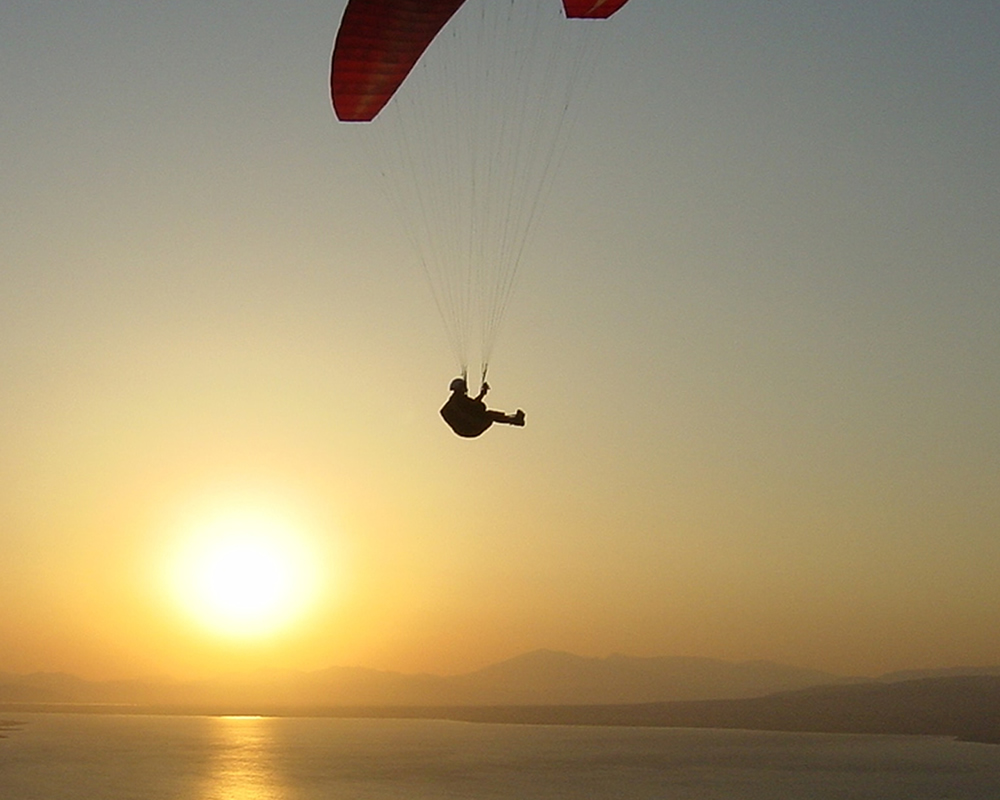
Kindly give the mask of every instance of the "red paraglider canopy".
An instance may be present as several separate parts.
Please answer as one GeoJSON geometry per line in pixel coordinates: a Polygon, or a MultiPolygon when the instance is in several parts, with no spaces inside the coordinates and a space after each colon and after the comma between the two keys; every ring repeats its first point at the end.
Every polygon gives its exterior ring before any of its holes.
{"type": "MultiPolygon", "coordinates": [[[[341,121],[365,122],[373,120],[399,87],[431,42],[465,0],[349,0],[337,36],[332,59],[331,92],[335,112],[341,121]]],[[[567,18],[605,19],[619,10],[628,0],[563,0],[567,18]]]]}
{"type": "Polygon", "coordinates": [[[601,19],[608,18],[623,6],[628,0],[564,0],[564,9],[568,18],[597,18],[601,19]]]}
{"type": "Polygon", "coordinates": [[[343,16],[334,47],[331,77],[332,98],[337,117],[342,121],[371,121],[388,101],[436,35],[465,0],[350,0],[343,16]]]}

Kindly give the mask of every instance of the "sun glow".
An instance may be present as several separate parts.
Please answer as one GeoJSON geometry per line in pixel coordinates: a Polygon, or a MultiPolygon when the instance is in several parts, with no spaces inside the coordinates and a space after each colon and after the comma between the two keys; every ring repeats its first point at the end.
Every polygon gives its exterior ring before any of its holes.
{"type": "Polygon", "coordinates": [[[217,634],[238,638],[252,638],[270,635],[288,626],[306,611],[318,592],[319,582],[316,553],[311,551],[303,534],[282,518],[259,511],[222,511],[194,528],[174,563],[172,573],[173,590],[182,607],[203,627],[217,634]]]}

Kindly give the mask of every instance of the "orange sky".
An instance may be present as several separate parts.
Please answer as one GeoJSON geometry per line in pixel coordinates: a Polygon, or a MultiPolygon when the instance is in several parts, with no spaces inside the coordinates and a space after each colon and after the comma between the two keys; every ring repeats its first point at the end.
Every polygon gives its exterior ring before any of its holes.
{"type": "Polygon", "coordinates": [[[998,15],[990,2],[935,7],[850,3],[828,10],[633,1],[606,49],[527,258],[491,372],[493,404],[527,410],[527,428],[493,430],[472,443],[454,438],[436,415],[455,370],[418,263],[378,190],[358,136],[335,124],[326,93],[329,50],[343,4],[175,3],[168,8],[85,2],[57,10],[17,0],[0,13],[2,176],[0,198],[0,672],[58,670],[96,678],[348,665],[454,674],[540,647],[590,654],[683,655],[772,660],[848,674],[999,661],[1000,491],[998,213],[998,15]],[[322,587],[300,617],[272,637],[236,642],[206,631],[171,596],[164,564],[201,521],[233,508],[287,519],[290,539],[308,547],[322,587]]]}

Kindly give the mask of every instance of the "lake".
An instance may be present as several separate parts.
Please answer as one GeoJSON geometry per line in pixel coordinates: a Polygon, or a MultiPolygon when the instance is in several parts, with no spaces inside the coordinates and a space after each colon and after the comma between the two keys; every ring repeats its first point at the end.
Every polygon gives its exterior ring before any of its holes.
{"type": "Polygon", "coordinates": [[[492,800],[583,798],[590,800],[713,800],[720,799],[981,800],[1000,796],[1000,747],[929,737],[837,735],[690,729],[502,725],[424,720],[145,716],[85,714],[6,714],[2,716],[23,723],[0,734],[0,799],[5,800],[378,800],[437,800],[461,798],[492,800]]]}

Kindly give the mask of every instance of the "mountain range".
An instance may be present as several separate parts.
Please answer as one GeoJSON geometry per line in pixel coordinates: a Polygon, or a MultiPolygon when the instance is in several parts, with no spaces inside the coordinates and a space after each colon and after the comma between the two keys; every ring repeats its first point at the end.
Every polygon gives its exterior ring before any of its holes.
{"type": "Polygon", "coordinates": [[[734,662],[696,657],[634,657],[615,654],[601,659],[541,649],[459,676],[408,674],[353,667],[337,667],[311,672],[278,671],[235,674],[204,681],[139,680],[95,682],[60,673],[0,674],[0,703],[65,704],[114,704],[176,706],[212,705],[286,708],[382,706],[563,706],[620,705],[691,701],[745,699],[815,687],[869,682],[892,683],[922,678],[1000,675],[1000,667],[960,667],[947,670],[893,673],[876,678],[847,677],[763,661],[734,662]]]}

